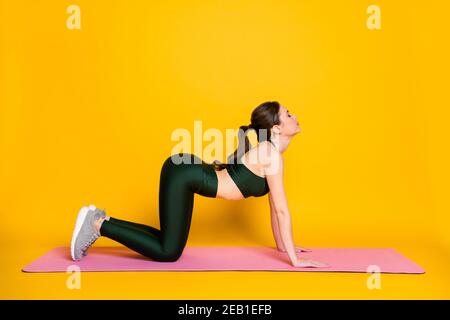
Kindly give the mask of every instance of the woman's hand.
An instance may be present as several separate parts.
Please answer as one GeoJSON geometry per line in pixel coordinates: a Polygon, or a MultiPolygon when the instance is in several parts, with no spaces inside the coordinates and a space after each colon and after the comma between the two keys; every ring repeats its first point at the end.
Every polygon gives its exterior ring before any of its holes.
{"type": "MultiPolygon", "coordinates": [[[[297,253],[304,252],[312,252],[312,250],[310,249],[304,248],[299,246],[295,246],[295,252],[299,252],[297,253]]],[[[286,252],[287,251],[283,248],[277,248],[278,251],[282,252],[286,252]]]]}
{"type": "Polygon", "coordinates": [[[291,264],[295,267],[303,267],[320,268],[329,267],[330,265],[326,263],[314,260],[308,259],[297,259],[297,261],[296,261],[291,264]]]}

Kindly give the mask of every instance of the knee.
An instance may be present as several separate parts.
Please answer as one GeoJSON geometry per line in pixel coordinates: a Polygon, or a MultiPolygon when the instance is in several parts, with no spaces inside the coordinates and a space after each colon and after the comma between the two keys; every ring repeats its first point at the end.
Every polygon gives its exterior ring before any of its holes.
{"type": "Polygon", "coordinates": [[[181,256],[172,256],[170,257],[164,258],[164,259],[160,261],[164,262],[176,262],[179,258],[181,256]]]}
{"type": "Polygon", "coordinates": [[[174,262],[178,260],[181,256],[182,252],[178,251],[173,251],[175,252],[170,252],[164,253],[156,259],[155,259],[156,261],[165,262],[174,262]]]}

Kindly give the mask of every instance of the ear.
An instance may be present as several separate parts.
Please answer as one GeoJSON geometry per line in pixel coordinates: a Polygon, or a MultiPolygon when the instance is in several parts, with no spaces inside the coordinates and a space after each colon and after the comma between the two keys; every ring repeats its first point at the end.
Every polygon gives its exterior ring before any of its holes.
{"type": "Polygon", "coordinates": [[[281,129],[280,125],[273,125],[271,130],[273,130],[271,131],[277,134],[280,134],[281,130],[281,129]]]}

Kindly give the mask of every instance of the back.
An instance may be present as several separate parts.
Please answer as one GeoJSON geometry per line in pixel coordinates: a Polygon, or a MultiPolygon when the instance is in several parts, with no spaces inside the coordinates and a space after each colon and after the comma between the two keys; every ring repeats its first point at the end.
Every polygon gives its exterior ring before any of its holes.
{"type": "Polygon", "coordinates": [[[265,195],[270,191],[269,186],[264,174],[264,169],[268,158],[267,153],[269,149],[267,145],[268,142],[262,142],[242,155],[241,159],[235,163],[229,164],[227,166],[227,170],[230,176],[238,187],[245,198],[252,196],[259,197],[265,195]]]}

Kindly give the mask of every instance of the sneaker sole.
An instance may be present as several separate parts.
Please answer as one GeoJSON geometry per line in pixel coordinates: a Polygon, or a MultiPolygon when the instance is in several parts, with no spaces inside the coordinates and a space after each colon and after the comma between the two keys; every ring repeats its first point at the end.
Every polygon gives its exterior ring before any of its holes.
{"type": "Polygon", "coordinates": [[[91,208],[94,206],[90,205],[89,207],[82,207],[79,211],[76,222],[74,231],[72,236],[71,245],[71,254],[72,260],[77,261],[79,261],[75,259],[74,253],[76,240],[83,224],[86,218],[87,214],[90,210],[94,210],[91,208]]]}

